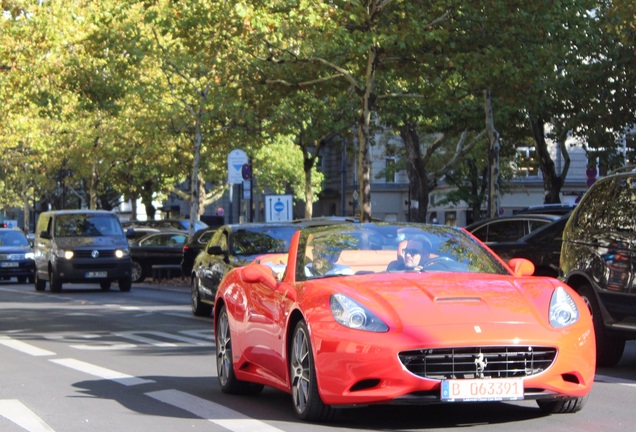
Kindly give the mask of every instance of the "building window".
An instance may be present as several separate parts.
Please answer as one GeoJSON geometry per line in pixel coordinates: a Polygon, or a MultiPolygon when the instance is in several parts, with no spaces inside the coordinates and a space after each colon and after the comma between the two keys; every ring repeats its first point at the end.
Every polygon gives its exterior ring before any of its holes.
{"type": "Polygon", "coordinates": [[[535,147],[518,147],[514,164],[515,166],[515,177],[533,177],[538,176],[538,162],[535,157],[535,147]]]}

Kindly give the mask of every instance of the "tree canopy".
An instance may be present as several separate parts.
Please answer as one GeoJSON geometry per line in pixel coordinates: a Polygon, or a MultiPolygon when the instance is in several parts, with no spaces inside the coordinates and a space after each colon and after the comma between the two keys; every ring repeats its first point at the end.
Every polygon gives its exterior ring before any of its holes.
{"type": "Polygon", "coordinates": [[[311,204],[321,187],[315,164],[327,144],[353,136],[356,143],[362,220],[372,218],[370,150],[378,130],[391,130],[404,139],[405,149],[399,166],[406,166],[423,214],[428,204],[428,191],[445,177],[476,169],[465,163],[483,160],[496,135],[508,155],[517,143],[533,141],[543,175],[547,203],[556,201],[568,169],[557,172],[546,145],[553,138],[567,159],[566,136],[576,136],[592,157],[601,157],[607,166],[620,163],[619,140],[636,123],[635,6],[630,0],[571,0],[558,2],[423,0],[250,0],[204,1],[78,0],[3,0],[0,21],[0,149],[4,156],[0,169],[1,206],[32,207],[35,197],[59,209],[80,202],[92,208],[111,208],[123,199],[141,198],[149,211],[153,198],[176,191],[175,184],[187,184],[191,189],[181,195],[191,203],[190,218],[199,218],[206,202],[219,196],[226,188],[225,158],[231,149],[242,148],[258,165],[258,187],[291,192],[306,204],[305,216],[311,217],[311,204]],[[484,93],[491,95],[492,117],[484,117],[484,93]]]}

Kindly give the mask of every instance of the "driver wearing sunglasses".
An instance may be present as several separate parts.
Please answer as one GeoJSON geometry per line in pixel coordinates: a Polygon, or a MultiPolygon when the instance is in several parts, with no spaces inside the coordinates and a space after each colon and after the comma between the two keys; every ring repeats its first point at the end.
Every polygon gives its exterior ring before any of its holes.
{"type": "Polygon", "coordinates": [[[420,266],[421,261],[429,259],[430,249],[430,245],[425,245],[424,241],[417,239],[410,239],[402,250],[398,257],[398,260],[390,263],[387,269],[388,271],[405,270],[407,271],[412,270],[418,270],[418,266],[420,266]]]}

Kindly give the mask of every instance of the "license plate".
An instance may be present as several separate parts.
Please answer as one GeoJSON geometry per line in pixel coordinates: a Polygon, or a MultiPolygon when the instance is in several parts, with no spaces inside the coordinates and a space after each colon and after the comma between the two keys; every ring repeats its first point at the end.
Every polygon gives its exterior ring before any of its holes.
{"type": "Polygon", "coordinates": [[[2,262],[1,264],[0,262],[0,267],[18,267],[19,265],[19,263],[17,262],[2,262]]]}
{"type": "Polygon", "coordinates": [[[99,272],[87,272],[85,276],[87,277],[85,278],[103,278],[107,277],[107,272],[105,271],[101,271],[99,272]]]}
{"type": "Polygon", "coordinates": [[[441,397],[442,401],[450,402],[465,401],[492,401],[515,400],[520,400],[524,398],[522,379],[495,378],[497,379],[472,379],[446,380],[442,381],[441,390],[441,397]]]}

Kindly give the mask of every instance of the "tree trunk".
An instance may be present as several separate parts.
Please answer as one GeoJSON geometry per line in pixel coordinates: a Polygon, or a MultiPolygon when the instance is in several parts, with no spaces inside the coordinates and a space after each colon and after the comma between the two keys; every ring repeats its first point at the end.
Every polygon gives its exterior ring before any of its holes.
{"type": "Polygon", "coordinates": [[[427,210],[429,202],[428,174],[422,157],[419,136],[412,125],[406,124],[400,130],[400,135],[405,145],[407,168],[407,173],[410,183],[411,197],[410,195],[409,200],[413,198],[417,202],[417,206],[413,222],[426,222],[427,210]]]}
{"type": "MultiPolygon", "coordinates": [[[[152,202],[153,198],[153,193],[155,185],[155,182],[149,180],[144,183],[143,191],[141,194],[141,200],[145,208],[146,215],[148,220],[155,220],[156,210],[152,202]]],[[[133,217],[137,216],[133,213],[133,217]]]]}
{"type": "Polygon", "coordinates": [[[201,96],[202,100],[199,101],[199,108],[196,113],[195,126],[195,133],[193,141],[194,146],[193,151],[193,164],[191,176],[190,206],[189,225],[189,236],[193,236],[195,223],[198,217],[199,199],[199,169],[201,148],[202,136],[202,109],[206,96],[206,92],[201,96]]]}
{"type": "Polygon", "coordinates": [[[365,84],[365,88],[361,95],[361,108],[358,131],[359,147],[358,169],[359,183],[360,211],[360,222],[370,222],[372,217],[371,194],[371,163],[369,145],[369,141],[371,125],[371,115],[373,111],[374,103],[375,76],[378,59],[378,47],[374,45],[368,50],[368,59],[365,84]]]}
{"type": "Polygon", "coordinates": [[[535,142],[536,153],[540,168],[543,175],[544,195],[544,204],[560,203],[560,192],[563,185],[563,178],[557,174],[554,162],[551,157],[547,147],[547,143],[545,139],[545,123],[541,115],[530,119],[531,132],[535,142]]]}
{"type": "Polygon", "coordinates": [[[314,155],[310,155],[308,151],[303,147],[304,161],[303,167],[304,171],[304,176],[305,186],[304,190],[305,198],[305,204],[304,217],[307,219],[311,219],[313,214],[313,201],[312,178],[312,169],[314,165],[315,159],[314,155]]]}
{"type": "Polygon", "coordinates": [[[494,217],[499,216],[500,202],[499,182],[500,166],[500,149],[499,134],[494,127],[494,120],[492,108],[492,100],[490,90],[484,90],[485,111],[486,127],[490,143],[489,152],[489,207],[488,211],[490,217],[494,217]]]}

